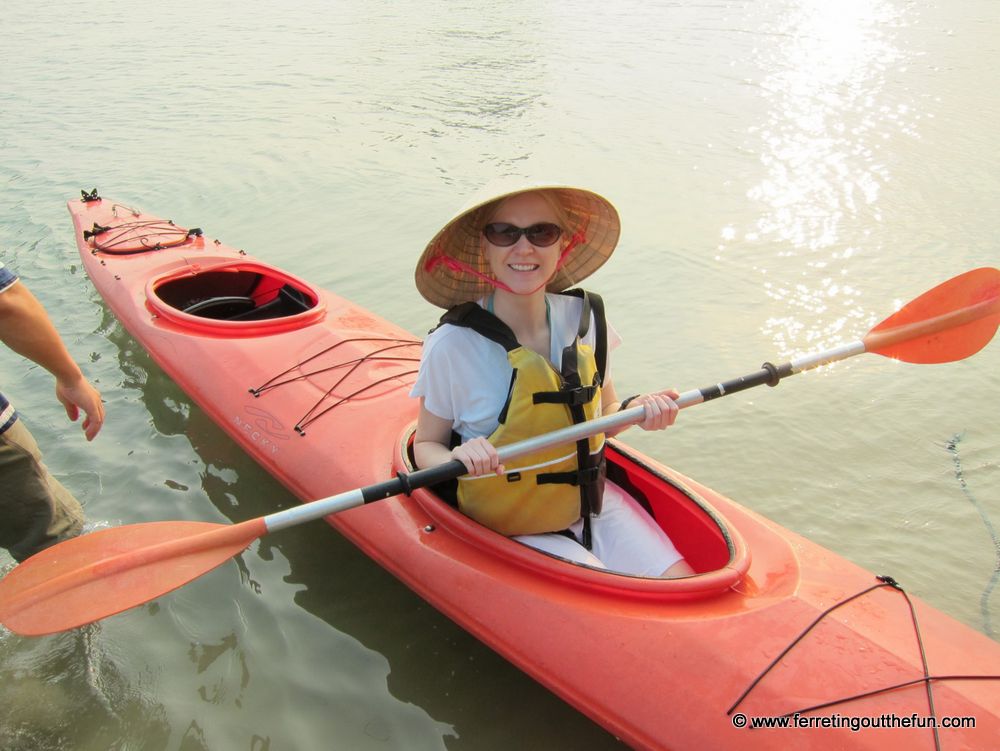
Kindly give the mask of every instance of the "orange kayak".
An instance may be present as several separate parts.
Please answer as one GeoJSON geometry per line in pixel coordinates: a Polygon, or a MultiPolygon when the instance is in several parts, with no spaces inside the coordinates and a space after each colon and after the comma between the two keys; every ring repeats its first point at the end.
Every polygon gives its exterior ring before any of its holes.
{"type": "MultiPolygon", "coordinates": [[[[698,573],[672,581],[618,575],[568,563],[486,530],[424,488],[328,516],[328,522],[440,611],[634,748],[966,749],[994,747],[1000,732],[1000,644],[965,626],[898,587],[612,439],[609,443],[609,474],[644,503],[698,573]]],[[[68,203],[85,269],[110,309],[160,366],[249,454],[304,502],[378,482],[412,470],[408,450],[418,405],[407,396],[418,366],[421,342],[407,331],[333,294],[244,252],[137,209],[91,195],[68,203]]]]}

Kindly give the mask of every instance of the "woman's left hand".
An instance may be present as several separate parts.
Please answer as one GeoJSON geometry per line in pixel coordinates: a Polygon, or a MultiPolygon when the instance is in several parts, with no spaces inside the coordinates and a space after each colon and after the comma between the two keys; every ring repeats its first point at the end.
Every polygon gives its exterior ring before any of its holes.
{"type": "Polygon", "coordinates": [[[644,408],[645,416],[642,422],[637,423],[643,430],[662,430],[674,424],[679,412],[679,407],[675,401],[679,396],[679,392],[671,388],[654,393],[641,395],[633,399],[628,407],[636,406],[640,403],[644,408]]]}

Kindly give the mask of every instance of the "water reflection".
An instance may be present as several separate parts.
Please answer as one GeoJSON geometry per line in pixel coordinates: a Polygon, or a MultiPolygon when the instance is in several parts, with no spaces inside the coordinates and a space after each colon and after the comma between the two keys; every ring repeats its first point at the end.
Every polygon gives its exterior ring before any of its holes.
{"type": "Polygon", "coordinates": [[[117,749],[131,747],[130,738],[142,737],[144,749],[166,749],[170,729],[165,708],[152,698],[156,688],[151,681],[130,679],[119,655],[109,653],[98,637],[102,626],[93,625],[64,634],[34,639],[22,639],[8,635],[0,635],[0,747],[7,751],[74,751],[78,749],[117,749]]]}
{"type": "Polygon", "coordinates": [[[753,253],[752,269],[762,278],[762,288],[780,313],[771,317],[763,327],[783,355],[826,347],[854,337],[862,327],[875,322],[865,304],[858,264],[881,253],[880,241],[869,229],[883,221],[881,198],[892,177],[893,151],[898,140],[917,138],[918,112],[904,91],[886,86],[894,71],[907,65],[908,55],[896,45],[895,34],[906,21],[903,12],[890,0],[847,0],[841,3],[799,0],[765,22],[754,56],[763,73],[759,86],[767,107],[763,119],[747,131],[764,167],[764,178],[748,189],[748,197],[762,207],[758,218],[744,226],[725,225],[721,234],[722,248],[740,247],[753,253]]]}
{"type": "MultiPolygon", "coordinates": [[[[485,139],[502,139],[503,148],[487,151],[477,156],[502,171],[532,156],[533,144],[544,135],[536,117],[545,106],[543,94],[550,71],[538,53],[544,44],[533,30],[545,33],[544,10],[528,2],[512,8],[508,2],[495,12],[475,6],[451,5],[444,14],[432,8],[402,15],[389,7],[377,11],[363,5],[364,12],[330,24],[325,29],[349,51],[352,59],[343,61],[357,68],[359,58],[368,74],[355,79],[351,85],[350,109],[337,111],[338,128],[351,132],[370,132],[374,146],[381,149],[418,149],[441,179],[450,183],[453,174],[462,174],[470,144],[485,139]],[[379,16],[373,24],[372,12],[379,16]]],[[[343,99],[341,80],[316,80],[318,99],[343,99]]]]}

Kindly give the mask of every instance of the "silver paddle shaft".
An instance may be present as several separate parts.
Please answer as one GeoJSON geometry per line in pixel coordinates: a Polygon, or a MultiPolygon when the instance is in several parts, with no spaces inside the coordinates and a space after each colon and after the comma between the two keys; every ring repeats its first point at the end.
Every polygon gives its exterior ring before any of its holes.
{"type": "MultiPolygon", "coordinates": [[[[275,531],[326,516],[371,502],[456,478],[467,472],[460,461],[454,460],[439,466],[400,475],[385,482],[348,491],[268,515],[263,519],[269,531],[275,531]]],[[[864,342],[858,341],[799,358],[779,367],[766,365],[759,371],[743,377],[704,388],[683,392],[676,401],[681,409],[759,385],[776,385],[780,378],[866,352],[864,342]]],[[[498,453],[501,463],[558,445],[572,444],[598,433],[607,433],[643,421],[645,411],[641,404],[618,412],[500,447],[498,453]]]]}

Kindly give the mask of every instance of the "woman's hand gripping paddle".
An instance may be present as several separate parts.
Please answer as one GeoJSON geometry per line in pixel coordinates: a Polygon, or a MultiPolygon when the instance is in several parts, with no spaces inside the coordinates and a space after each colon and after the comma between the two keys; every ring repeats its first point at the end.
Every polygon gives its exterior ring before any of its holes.
{"type": "MultiPolygon", "coordinates": [[[[232,558],[264,534],[460,476],[466,471],[460,461],[449,463],[233,525],[198,522],[151,522],[102,530],[60,543],[24,561],[0,582],[0,623],[22,635],[41,635],[71,629],[120,612],[168,593],[232,558]]],[[[747,376],[681,394],[677,403],[683,408],[762,384],[776,385],[780,379],[811,368],[867,352],[913,363],[940,363],[964,359],[979,351],[992,339],[1000,323],[1000,269],[982,268],[957,276],[922,295],[872,329],[862,340],[804,357],[779,366],[768,364],[747,376]]],[[[640,406],[499,448],[501,461],[642,421],[644,409],[640,406]]]]}

